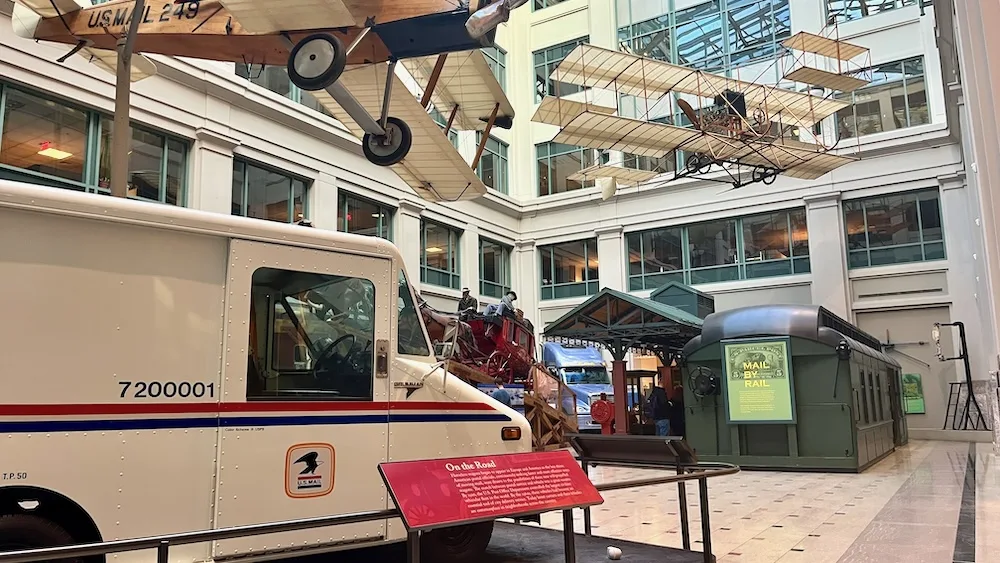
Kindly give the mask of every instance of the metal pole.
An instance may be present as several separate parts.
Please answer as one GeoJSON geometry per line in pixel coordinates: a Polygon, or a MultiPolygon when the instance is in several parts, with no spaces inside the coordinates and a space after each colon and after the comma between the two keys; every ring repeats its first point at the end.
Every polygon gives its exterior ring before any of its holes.
{"type": "Polygon", "coordinates": [[[407,563],[419,563],[420,559],[420,531],[409,531],[407,534],[407,563]]]}
{"type": "MultiPolygon", "coordinates": [[[[688,507],[686,496],[686,483],[683,481],[678,481],[679,509],[679,513],[681,525],[682,545],[685,550],[690,550],[690,537],[688,507]]],[[[682,465],[678,463],[676,469],[678,475],[682,475],[685,471],[682,465]]]]}
{"type": "Polygon", "coordinates": [[[575,542],[575,530],[572,510],[563,510],[564,553],[566,563],[576,563],[575,542]]]}
{"type": "Polygon", "coordinates": [[[127,32],[117,40],[118,60],[116,82],[115,111],[112,135],[111,174],[111,195],[117,197],[127,197],[129,151],[131,143],[130,112],[131,62],[132,53],[139,24],[144,19],[145,0],[136,0],[127,32]]]}
{"type": "MultiPolygon", "coordinates": [[[[590,537],[592,532],[591,517],[591,511],[590,507],[583,508],[584,524],[584,535],[590,537]]],[[[585,458],[581,458],[581,465],[585,476],[589,479],[589,465],[585,458]]]]}
{"type": "Polygon", "coordinates": [[[169,541],[164,540],[159,543],[157,550],[157,563],[168,563],[169,553],[169,541]]]}
{"type": "Polygon", "coordinates": [[[709,500],[707,478],[703,477],[698,480],[700,510],[701,514],[702,540],[703,545],[704,563],[713,563],[711,540],[711,532],[710,519],[709,500]]]}

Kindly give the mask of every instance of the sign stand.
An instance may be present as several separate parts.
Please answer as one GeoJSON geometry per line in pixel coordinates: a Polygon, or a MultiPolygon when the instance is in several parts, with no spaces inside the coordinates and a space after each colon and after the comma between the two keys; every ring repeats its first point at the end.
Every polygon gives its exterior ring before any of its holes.
{"type": "Polygon", "coordinates": [[[573,508],[587,509],[603,503],[603,499],[570,452],[560,451],[491,455],[471,457],[381,463],[377,466],[389,493],[400,512],[400,516],[407,533],[407,563],[419,563],[421,534],[433,530],[492,521],[501,518],[517,518],[557,510],[562,511],[565,559],[567,563],[575,563],[576,559],[573,508]]]}

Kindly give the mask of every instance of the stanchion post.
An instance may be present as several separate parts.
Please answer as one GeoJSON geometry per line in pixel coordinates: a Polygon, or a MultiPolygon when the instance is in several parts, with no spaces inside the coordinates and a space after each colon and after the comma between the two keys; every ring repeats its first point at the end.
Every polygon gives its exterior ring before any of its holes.
{"type": "Polygon", "coordinates": [[[169,553],[169,541],[165,540],[162,540],[157,547],[157,563],[168,563],[169,553]]]}
{"type": "MultiPolygon", "coordinates": [[[[681,524],[682,543],[684,550],[690,550],[691,543],[690,538],[689,522],[688,507],[686,497],[686,483],[682,481],[677,482],[679,501],[679,512],[681,524]]],[[[678,475],[684,474],[685,470],[679,461],[676,466],[676,470],[678,475]]]]}
{"type": "Polygon", "coordinates": [[[408,531],[407,536],[407,563],[419,563],[420,559],[420,531],[408,531]]]}
{"type": "Polygon", "coordinates": [[[576,563],[575,552],[575,530],[572,509],[563,510],[563,523],[564,541],[565,563],[576,563]]]}
{"type": "MultiPolygon", "coordinates": [[[[584,535],[590,538],[592,529],[591,522],[591,511],[590,507],[586,507],[583,509],[584,527],[584,535]]],[[[589,478],[589,473],[588,464],[585,458],[581,458],[581,466],[584,474],[589,478]]]]}
{"type": "Polygon", "coordinates": [[[713,563],[711,540],[710,514],[707,477],[698,478],[699,499],[701,518],[702,538],[704,558],[704,563],[713,563]]]}

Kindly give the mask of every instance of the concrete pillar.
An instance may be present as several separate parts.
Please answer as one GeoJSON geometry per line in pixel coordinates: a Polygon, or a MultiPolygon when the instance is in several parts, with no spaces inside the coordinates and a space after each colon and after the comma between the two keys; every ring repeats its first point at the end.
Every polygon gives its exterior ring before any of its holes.
{"type": "MultiPolygon", "coordinates": [[[[478,226],[469,223],[464,229],[459,242],[460,249],[459,258],[459,270],[462,286],[470,288],[470,295],[478,300],[480,296],[479,277],[480,258],[479,247],[479,237],[478,226]]],[[[520,302],[515,304],[520,306],[520,302]]],[[[485,307],[481,306],[481,310],[485,307]]]]}
{"type": "MultiPolygon", "coordinates": [[[[948,236],[945,241],[949,265],[947,274],[948,290],[952,299],[951,320],[962,322],[971,329],[966,331],[966,336],[971,369],[974,379],[987,379],[991,358],[986,354],[984,333],[977,328],[989,323],[988,309],[983,302],[977,288],[976,279],[981,273],[981,232],[976,223],[973,196],[967,187],[964,175],[939,178],[943,222],[947,227],[948,236]]],[[[954,348],[943,352],[949,356],[957,356],[960,351],[959,338],[954,338],[954,348]]]]}
{"type": "Polygon", "coordinates": [[[624,262],[624,247],[623,226],[600,227],[595,230],[597,237],[599,265],[598,269],[599,281],[599,289],[608,288],[620,291],[625,291],[627,266],[624,262]]]}
{"type": "Polygon", "coordinates": [[[188,185],[186,204],[189,208],[220,213],[228,215],[232,213],[233,150],[242,143],[233,137],[204,128],[200,128],[196,130],[195,141],[192,152],[193,156],[192,177],[188,185]]]}
{"type": "Polygon", "coordinates": [[[540,336],[545,327],[539,322],[539,305],[540,283],[539,261],[534,240],[524,240],[516,242],[511,259],[511,276],[512,288],[518,296],[517,305],[535,325],[536,337],[540,336]]]}
{"type": "Polygon", "coordinates": [[[981,208],[986,270],[986,284],[980,283],[978,296],[984,306],[982,317],[985,322],[977,328],[988,343],[989,357],[987,367],[992,370],[1000,370],[1000,361],[995,354],[1000,348],[998,319],[1000,319],[1000,301],[994,297],[1000,289],[1000,201],[996,193],[996,186],[1000,186],[1000,112],[996,111],[995,93],[1000,91],[1000,67],[997,63],[997,55],[1000,51],[1000,35],[996,31],[1000,26],[1000,2],[961,1],[935,2],[935,12],[954,9],[962,87],[965,104],[968,141],[965,158],[970,174],[970,187],[977,194],[981,208]]]}
{"type": "Polygon", "coordinates": [[[327,173],[320,173],[309,189],[307,218],[311,221],[314,227],[329,230],[338,230],[340,226],[338,222],[338,193],[337,178],[327,173]]]}
{"type": "Polygon", "coordinates": [[[393,239],[403,258],[408,279],[411,286],[420,287],[420,268],[421,214],[425,207],[413,202],[402,200],[399,203],[398,211],[395,215],[393,229],[393,239]]]}
{"type": "Polygon", "coordinates": [[[813,304],[822,306],[848,321],[852,321],[851,303],[849,294],[845,232],[839,192],[805,198],[812,279],[811,287],[813,304]]]}

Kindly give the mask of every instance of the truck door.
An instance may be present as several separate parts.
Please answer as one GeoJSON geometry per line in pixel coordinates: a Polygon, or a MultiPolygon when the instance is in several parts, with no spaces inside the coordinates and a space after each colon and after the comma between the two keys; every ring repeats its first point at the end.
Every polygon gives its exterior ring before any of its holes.
{"type": "MultiPolygon", "coordinates": [[[[221,386],[215,528],[384,509],[388,499],[376,465],[386,460],[388,420],[388,379],[385,370],[390,334],[390,308],[397,305],[390,260],[384,257],[307,249],[233,239],[230,248],[225,325],[228,331],[221,386]]],[[[385,536],[385,520],[356,524],[221,541],[214,545],[214,558],[269,550],[378,539],[385,536]]]]}

